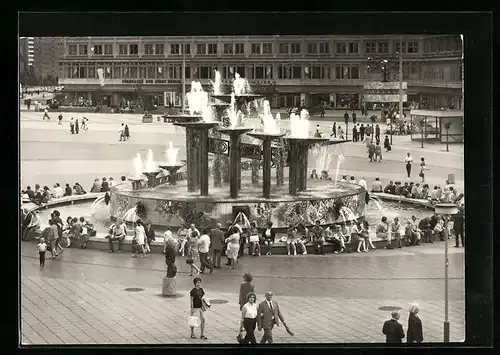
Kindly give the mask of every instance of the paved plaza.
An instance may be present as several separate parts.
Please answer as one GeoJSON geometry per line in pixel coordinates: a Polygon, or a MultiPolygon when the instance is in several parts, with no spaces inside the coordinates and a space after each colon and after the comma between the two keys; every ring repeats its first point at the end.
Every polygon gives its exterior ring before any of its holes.
{"type": "MultiPolygon", "coordinates": [[[[161,284],[165,271],[163,255],[153,254],[144,259],[132,259],[128,253],[110,255],[103,251],[67,249],[58,260],[48,260],[45,269],[39,269],[35,244],[23,243],[21,300],[22,304],[22,344],[162,344],[235,343],[240,314],[237,302],[241,274],[251,271],[259,300],[263,300],[265,291],[272,289],[285,317],[296,336],[291,337],[281,327],[274,330],[275,343],[365,343],[386,341],[381,332],[382,323],[390,317],[390,312],[377,309],[384,306],[402,307],[401,323],[407,328],[407,310],[412,302],[419,303],[425,342],[442,342],[442,324],[444,317],[444,268],[443,243],[399,250],[379,250],[365,254],[314,256],[299,256],[245,257],[240,260],[240,270],[216,269],[212,275],[202,275],[204,289],[213,305],[207,316],[207,341],[190,339],[187,324],[189,305],[189,291],[192,287],[192,277],[187,276],[188,268],[183,257],[178,259],[177,291],[182,297],[174,299],[161,297],[161,284]],[[142,288],[140,292],[126,292],[125,288],[142,288]],[[228,303],[219,304],[218,300],[228,303]]],[[[450,258],[450,307],[451,341],[459,341],[465,338],[465,306],[463,249],[452,248],[450,258]]]]}
{"type": "MultiPolygon", "coordinates": [[[[295,337],[290,337],[281,326],[273,331],[276,343],[359,343],[384,342],[385,338],[381,332],[383,322],[390,317],[390,311],[381,311],[378,307],[401,307],[401,322],[406,332],[409,306],[414,302],[419,303],[425,342],[441,342],[443,337],[444,303],[444,242],[417,247],[389,250],[376,250],[370,253],[317,256],[297,256],[243,257],[238,270],[218,269],[211,275],[202,275],[204,289],[213,305],[207,316],[207,340],[190,339],[187,324],[189,305],[189,290],[193,287],[184,258],[178,258],[177,290],[181,298],[164,298],[160,296],[165,267],[163,255],[153,254],[145,258],[132,259],[128,253],[112,254],[97,250],[66,249],[57,260],[48,260],[45,269],[39,268],[35,243],[22,243],[21,260],[22,344],[167,344],[236,343],[240,314],[237,303],[241,275],[247,271],[253,274],[258,301],[263,300],[265,291],[271,288],[295,337]],[[125,288],[140,288],[135,292],[127,292],[125,288]]],[[[153,149],[156,161],[163,160],[163,150],[170,140],[179,148],[179,159],[185,159],[185,138],[183,132],[171,124],[161,123],[141,124],[141,115],[63,113],[64,125],[58,126],[55,112],[51,121],[42,121],[43,113],[21,112],[21,186],[48,185],[79,182],[89,190],[94,177],[129,175],[133,170],[132,159],[139,151],[144,157],[148,149],[153,149]],[[89,130],[76,135],[69,134],[69,118],[89,117],[89,130]],[[118,132],[121,121],[130,125],[131,141],[118,142],[118,132]]],[[[358,179],[363,176],[369,185],[378,176],[384,185],[390,180],[407,181],[404,164],[405,152],[410,152],[416,161],[423,155],[430,169],[425,182],[443,185],[448,174],[454,174],[458,190],[464,191],[463,145],[450,145],[450,152],[444,152],[445,144],[425,144],[422,150],[419,142],[411,142],[408,136],[394,136],[393,151],[384,154],[382,163],[370,163],[363,143],[347,143],[340,148],[346,159],[340,170],[340,175],[353,175],[358,179]]],[[[465,337],[464,252],[462,248],[450,248],[449,282],[451,341],[462,341],[465,337]]],[[[332,121],[311,122],[311,134],[317,123],[326,134],[331,132],[332,121]]],[[[412,173],[412,181],[418,181],[418,162],[412,173]]],[[[314,162],[309,159],[310,168],[314,168],[314,162]]],[[[258,121],[248,123],[258,127],[258,121]]],[[[259,341],[262,333],[256,332],[259,341]]]]}

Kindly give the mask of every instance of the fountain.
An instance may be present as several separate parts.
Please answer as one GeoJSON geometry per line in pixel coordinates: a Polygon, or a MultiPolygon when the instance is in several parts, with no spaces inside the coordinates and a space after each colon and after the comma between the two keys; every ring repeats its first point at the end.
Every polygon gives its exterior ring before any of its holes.
{"type": "Polygon", "coordinates": [[[202,115],[198,117],[203,120],[178,122],[174,123],[174,125],[186,128],[187,171],[188,191],[193,192],[200,188],[202,196],[208,196],[208,182],[209,178],[208,155],[209,145],[208,130],[218,126],[218,123],[213,121],[211,110],[208,105],[208,95],[203,90],[199,82],[192,82],[191,92],[188,95],[188,106],[191,114],[197,113],[202,115]]]}
{"type": "Polygon", "coordinates": [[[135,174],[133,177],[129,177],[128,180],[132,182],[132,186],[133,190],[139,190],[141,187],[143,179],[144,180],[142,176],[142,159],[140,153],[137,153],[137,155],[133,160],[134,170],[135,174]]]}
{"type": "Polygon", "coordinates": [[[142,173],[147,177],[148,185],[150,188],[155,187],[157,184],[157,177],[160,172],[156,167],[153,156],[153,153],[151,149],[148,149],[147,158],[145,164],[145,171],[142,173]]]}
{"type": "Polygon", "coordinates": [[[105,195],[102,196],[98,197],[97,197],[92,204],[90,210],[90,215],[93,216],[94,216],[95,212],[95,210],[99,204],[104,203],[105,203],[105,195]]]}
{"type": "MultiPolygon", "coordinates": [[[[138,191],[125,185],[117,186],[111,193],[111,211],[113,216],[120,217],[139,201],[145,205],[148,219],[155,225],[167,225],[175,229],[185,223],[194,223],[202,228],[216,221],[231,220],[242,211],[249,220],[257,220],[259,227],[264,227],[267,221],[272,221],[276,229],[286,228],[293,220],[302,220],[309,224],[314,224],[317,217],[326,223],[342,222],[342,216],[330,212],[337,206],[345,206],[361,218],[364,214],[366,191],[359,185],[322,180],[311,181],[307,186],[308,155],[310,146],[316,144],[338,144],[346,141],[309,137],[309,116],[306,110],[297,115],[292,115],[290,122],[290,132],[288,136],[279,128],[280,117],[272,115],[269,101],[265,100],[254,105],[262,121],[261,128],[245,126],[244,115],[249,104],[264,96],[250,93],[247,81],[236,74],[231,93],[223,93],[220,76],[216,71],[211,102],[207,102],[205,95],[198,84],[192,85],[189,101],[189,114],[200,115],[200,120],[196,122],[177,122],[173,125],[186,128],[186,155],[187,181],[174,181],[138,191]],[[229,154],[229,194],[221,179],[220,165],[229,154]],[[208,194],[209,174],[209,152],[214,154],[213,165],[214,188],[208,194]],[[241,172],[241,157],[252,159],[252,173],[241,172]],[[286,159],[287,154],[289,158],[288,187],[284,186],[286,159]],[[276,164],[276,183],[271,190],[271,167],[276,164]],[[257,187],[261,160],[263,164],[263,187],[257,187]],[[261,147],[250,140],[243,143],[242,138],[246,135],[261,143],[261,147]],[[229,135],[229,140],[217,139],[221,135],[229,135]],[[213,137],[208,135],[211,130],[213,137]]],[[[171,143],[166,152],[166,164],[159,166],[173,177],[176,171],[168,169],[181,166],[176,157],[178,151],[171,143]]],[[[322,155],[318,158],[322,167],[330,164],[331,156],[322,155]]],[[[136,176],[143,174],[140,167],[136,176]]]]}
{"type": "Polygon", "coordinates": [[[186,94],[186,98],[188,102],[188,108],[189,114],[182,112],[178,115],[163,115],[162,118],[170,119],[177,123],[192,122],[196,122],[200,121],[204,119],[203,115],[203,111],[208,105],[208,95],[205,91],[204,93],[201,83],[197,81],[192,81],[191,86],[191,90],[186,94]]]}
{"type": "Polygon", "coordinates": [[[269,101],[265,99],[264,104],[264,112],[262,116],[263,128],[263,132],[253,132],[248,134],[248,135],[257,139],[262,140],[263,164],[263,198],[270,199],[271,185],[272,149],[271,144],[272,140],[283,137],[285,134],[281,132],[277,124],[278,118],[275,120],[272,115],[270,108],[269,101]]]}
{"type": "Polygon", "coordinates": [[[177,181],[177,171],[184,165],[177,163],[177,157],[179,149],[174,147],[171,140],[168,147],[165,151],[166,161],[166,165],[160,165],[159,167],[169,172],[169,179],[170,185],[176,185],[177,181]]]}

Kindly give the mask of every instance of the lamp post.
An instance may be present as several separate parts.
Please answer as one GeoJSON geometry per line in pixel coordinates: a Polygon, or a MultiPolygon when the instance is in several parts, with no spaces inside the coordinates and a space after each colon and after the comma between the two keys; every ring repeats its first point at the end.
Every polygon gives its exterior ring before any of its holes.
{"type": "Polygon", "coordinates": [[[440,215],[443,215],[445,222],[445,286],[445,304],[444,331],[444,342],[447,343],[450,341],[450,325],[448,315],[449,317],[449,311],[448,288],[448,269],[449,265],[448,254],[448,223],[450,215],[457,214],[458,210],[456,205],[452,203],[443,203],[441,204],[436,204],[434,208],[434,212],[440,215]]]}
{"type": "Polygon", "coordinates": [[[182,108],[181,114],[184,114],[185,110],[186,88],[185,67],[186,69],[185,56],[185,37],[183,37],[182,48],[182,101],[181,110],[182,108]]]}
{"type": "MultiPolygon", "coordinates": [[[[399,114],[400,114],[399,118],[404,122],[403,103],[403,54],[402,56],[403,50],[403,44],[402,37],[400,37],[400,41],[399,60],[399,114]]],[[[391,146],[392,144],[392,128],[391,130],[391,146]]]]}

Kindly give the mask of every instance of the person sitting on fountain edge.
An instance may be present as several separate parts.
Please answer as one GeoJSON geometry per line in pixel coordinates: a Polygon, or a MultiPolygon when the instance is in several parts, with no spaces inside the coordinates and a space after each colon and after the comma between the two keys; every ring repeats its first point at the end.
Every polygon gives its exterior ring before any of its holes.
{"type": "Polygon", "coordinates": [[[122,249],[121,248],[122,243],[125,238],[126,234],[126,228],[125,224],[121,219],[117,219],[116,223],[111,225],[109,229],[108,234],[106,237],[108,239],[109,247],[109,253],[113,253],[114,252],[113,247],[113,241],[118,241],[118,253],[121,253],[122,249]]]}
{"type": "Polygon", "coordinates": [[[316,255],[317,254],[324,255],[324,230],[321,226],[320,224],[321,224],[320,220],[317,220],[314,227],[313,227],[311,231],[315,250],[316,255]]]}

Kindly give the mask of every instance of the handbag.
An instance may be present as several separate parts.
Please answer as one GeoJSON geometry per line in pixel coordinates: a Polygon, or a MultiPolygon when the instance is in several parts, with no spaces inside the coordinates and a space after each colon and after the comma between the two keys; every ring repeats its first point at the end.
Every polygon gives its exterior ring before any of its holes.
{"type": "Polygon", "coordinates": [[[238,333],[236,339],[238,342],[238,343],[242,344],[244,340],[244,337],[241,331],[239,332],[238,333]]]}
{"type": "Polygon", "coordinates": [[[188,326],[191,327],[198,327],[199,325],[199,320],[197,316],[189,316],[188,319],[188,326]]]}
{"type": "Polygon", "coordinates": [[[187,260],[186,258],[186,264],[190,265],[194,263],[194,260],[192,258],[188,258],[187,260]]]}

